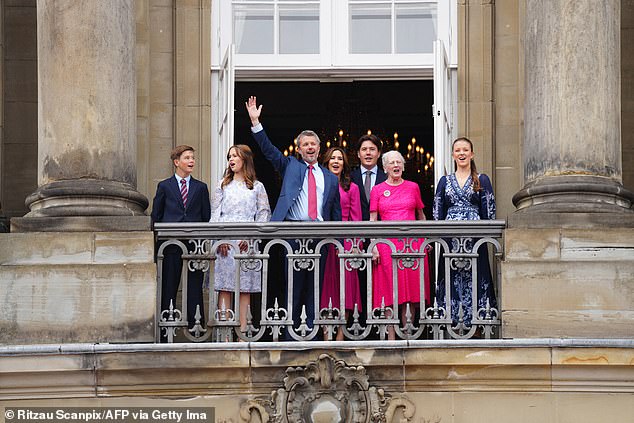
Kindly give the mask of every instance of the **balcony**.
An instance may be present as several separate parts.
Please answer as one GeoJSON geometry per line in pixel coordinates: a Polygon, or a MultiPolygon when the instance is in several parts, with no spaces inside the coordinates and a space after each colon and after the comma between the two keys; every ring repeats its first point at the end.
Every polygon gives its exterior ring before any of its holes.
{"type": "Polygon", "coordinates": [[[347,222],[322,222],[297,224],[293,222],[245,223],[156,224],[158,276],[156,342],[173,342],[278,341],[282,340],[309,341],[318,339],[332,340],[338,331],[343,331],[346,339],[358,341],[387,339],[390,332],[402,340],[499,338],[501,325],[499,286],[504,220],[490,221],[347,222]],[[240,327],[239,275],[235,274],[236,288],[231,304],[219,303],[214,287],[214,263],[217,249],[224,243],[239,251],[239,241],[245,241],[247,247],[234,255],[237,269],[262,272],[262,290],[260,299],[246,310],[247,326],[240,327]],[[192,323],[188,321],[186,271],[181,272],[180,282],[181,294],[165,309],[161,309],[164,252],[170,246],[176,246],[182,254],[183,268],[204,273],[204,279],[210,281],[205,310],[196,309],[192,323]],[[320,283],[324,266],[321,252],[330,245],[337,251],[340,271],[339,298],[320,305],[320,283]],[[374,298],[373,249],[379,245],[387,246],[391,252],[392,268],[392,298],[374,298]],[[419,273],[421,300],[411,308],[409,304],[396,311],[391,305],[398,301],[398,270],[419,273]],[[452,289],[439,290],[442,286],[437,269],[444,269],[444,275],[462,272],[471,286],[470,304],[478,304],[472,311],[469,305],[452,299],[452,289]],[[305,305],[294,304],[292,296],[284,293],[291,292],[299,271],[312,271],[314,320],[305,305]],[[484,269],[479,269],[478,252],[481,246],[489,252],[495,302],[483,302],[479,284],[472,283],[484,269]],[[345,310],[331,304],[345,304],[345,270],[361,272],[362,298],[346,316],[345,310]],[[430,292],[425,286],[425,258],[429,261],[430,292]],[[449,314],[447,304],[453,304],[453,311],[449,314]]]}

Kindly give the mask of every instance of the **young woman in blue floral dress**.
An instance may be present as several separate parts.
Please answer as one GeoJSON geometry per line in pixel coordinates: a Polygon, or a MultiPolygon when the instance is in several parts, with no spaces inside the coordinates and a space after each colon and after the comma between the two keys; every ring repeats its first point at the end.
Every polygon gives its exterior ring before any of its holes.
{"type": "MultiPolygon", "coordinates": [[[[494,220],[496,208],[492,185],[488,176],[484,174],[478,174],[475,162],[472,142],[467,137],[462,137],[455,140],[452,145],[452,156],[455,163],[455,172],[440,179],[434,199],[433,216],[435,220],[494,220]]],[[[454,325],[458,322],[459,304],[462,303],[463,315],[463,321],[466,326],[470,326],[474,311],[472,301],[472,268],[456,266],[457,270],[451,270],[450,276],[451,296],[451,314],[454,325]]],[[[477,310],[486,307],[488,299],[490,307],[496,307],[496,301],[488,254],[487,244],[483,243],[478,250],[477,310]]],[[[439,266],[438,284],[436,297],[440,306],[445,306],[445,268],[443,255],[439,266]]],[[[454,251],[458,247],[450,244],[450,248],[454,251]]],[[[469,248],[478,240],[472,239],[469,248]]]]}

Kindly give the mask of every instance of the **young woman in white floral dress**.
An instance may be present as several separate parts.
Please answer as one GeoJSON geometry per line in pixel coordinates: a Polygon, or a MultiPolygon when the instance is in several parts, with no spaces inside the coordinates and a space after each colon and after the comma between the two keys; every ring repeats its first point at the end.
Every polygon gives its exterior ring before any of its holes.
{"type": "MultiPolygon", "coordinates": [[[[455,140],[452,145],[452,156],[456,166],[455,172],[447,176],[443,176],[439,181],[434,200],[433,216],[435,220],[490,220],[495,219],[496,208],[492,185],[488,176],[484,174],[478,174],[475,163],[472,143],[468,138],[462,137],[455,140]]],[[[472,305],[472,276],[471,269],[466,268],[451,270],[450,280],[451,292],[451,314],[454,325],[458,322],[459,306],[462,302],[464,323],[470,327],[473,314],[477,313],[478,309],[485,308],[488,299],[490,307],[496,307],[496,300],[488,256],[488,252],[486,242],[478,250],[478,258],[477,305],[472,305]]],[[[444,261],[441,255],[439,268],[437,298],[439,305],[445,306],[445,273],[444,261]]],[[[471,246],[478,240],[472,239],[471,246]]],[[[452,250],[458,246],[452,246],[450,241],[452,250]]]]}
{"type": "MultiPolygon", "coordinates": [[[[253,160],[253,153],[247,145],[238,144],[231,147],[227,154],[228,165],[224,177],[217,186],[212,196],[211,207],[211,222],[266,222],[270,220],[271,212],[266,191],[264,185],[257,180],[253,160]]],[[[215,276],[212,287],[218,292],[218,308],[232,309],[231,295],[235,292],[235,278],[236,266],[233,249],[229,244],[223,244],[217,249],[215,265],[215,276]]],[[[261,292],[261,271],[240,271],[240,323],[242,332],[246,329],[246,318],[247,308],[250,304],[251,294],[261,292]]],[[[246,241],[239,241],[240,250],[245,251],[247,247],[246,241]]]]}

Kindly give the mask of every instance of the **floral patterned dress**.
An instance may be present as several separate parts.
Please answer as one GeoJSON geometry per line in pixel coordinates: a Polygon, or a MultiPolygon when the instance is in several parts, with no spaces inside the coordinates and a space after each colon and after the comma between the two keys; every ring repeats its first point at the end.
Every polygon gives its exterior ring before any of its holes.
{"type": "MultiPolygon", "coordinates": [[[[472,177],[468,177],[463,187],[460,187],[455,172],[448,176],[443,176],[439,181],[434,200],[433,216],[435,220],[490,220],[495,219],[496,208],[492,185],[487,175],[481,173],[478,177],[480,182],[481,190],[477,192],[474,191],[472,177]]],[[[464,317],[464,322],[468,327],[471,323],[473,313],[472,296],[472,270],[463,268],[451,271],[451,314],[454,325],[458,322],[459,305],[462,301],[464,317]]],[[[488,255],[487,245],[483,244],[478,250],[478,308],[484,308],[488,299],[491,307],[497,307],[488,255]]],[[[437,298],[439,306],[445,306],[445,269],[443,255],[439,263],[437,298]]],[[[447,240],[453,250],[458,248],[457,242],[447,240]]],[[[472,239],[469,248],[478,240],[472,239]]]]}
{"type": "MultiPolygon", "coordinates": [[[[244,182],[233,180],[223,188],[219,182],[212,197],[210,222],[266,222],[270,220],[271,212],[265,188],[261,182],[255,181],[251,191],[244,182]]],[[[216,291],[235,291],[235,278],[236,264],[234,258],[234,251],[232,247],[226,256],[216,255],[215,266],[215,279],[212,285],[216,291]]],[[[245,271],[241,270],[240,279],[240,292],[261,292],[261,271],[245,271]]]]}

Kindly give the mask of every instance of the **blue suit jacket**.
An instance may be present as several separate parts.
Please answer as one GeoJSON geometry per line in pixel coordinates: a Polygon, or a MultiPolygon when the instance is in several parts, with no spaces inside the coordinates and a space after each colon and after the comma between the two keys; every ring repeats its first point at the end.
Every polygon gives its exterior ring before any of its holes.
{"type": "MultiPolygon", "coordinates": [[[[303,181],[306,174],[307,166],[304,162],[299,160],[294,157],[286,157],[273,145],[264,130],[252,134],[258,144],[264,155],[281,175],[283,180],[279,198],[276,206],[271,218],[272,221],[283,221],[287,216],[290,209],[296,200],[303,185],[303,181]]],[[[322,202],[322,216],[325,221],[341,221],[341,209],[338,178],[327,169],[320,165],[324,175],[324,196],[322,202]]]]}
{"type": "MultiPolygon", "coordinates": [[[[365,221],[369,221],[369,213],[370,199],[366,197],[364,187],[364,178],[361,172],[361,167],[357,167],[351,171],[351,180],[358,185],[360,193],[362,214],[362,219],[365,221]]],[[[375,184],[376,185],[385,181],[388,178],[383,170],[379,165],[377,173],[375,184]]]]}
{"type": "Polygon", "coordinates": [[[153,223],[160,222],[208,222],[210,218],[210,198],[208,188],[206,184],[191,177],[190,180],[186,209],[183,205],[179,187],[175,176],[173,176],[158,183],[156,194],[153,201],[153,206],[151,215],[153,223]]]}

